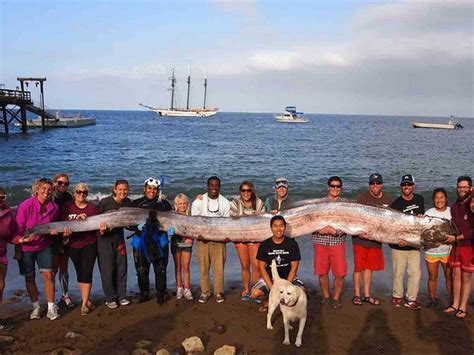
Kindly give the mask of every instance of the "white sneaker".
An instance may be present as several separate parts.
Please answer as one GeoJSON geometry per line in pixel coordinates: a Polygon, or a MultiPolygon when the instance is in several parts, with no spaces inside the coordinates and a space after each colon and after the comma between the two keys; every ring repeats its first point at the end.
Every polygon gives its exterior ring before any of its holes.
{"type": "Polygon", "coordinates": [[[130,304],[131,302],[126,298],[124,298],[119,301],[119,302],[121,306],[126,306],[130,304]]]}
{"type": "Polygon", "coordinates": [[[30,314],[30,320],[40,319],[41,315],[41,309],[38,305],[38,307],[34,307],[30,314]]]}
{"type": "Polygon", "coordinates": [[[118,308],[118,306],[117,302],[113,301],[111,302],[105,302],[106,306],[110,309],[114,309],[118,308]]]}
{"type": "Polygon", "coordinates": [[[178,288],[177,286],[176,299],[179,300],[183,298],[183,296],[184,291],[183,287],[179,286],[178,288]]]}
{"type": "Polygon", "coordinates": [[[184,298],[187,300],[193,300],[193,296],[191,290],[189,288],[185,288],[187,289],[184,289],[184,298]]]}
{"type": "Polygon", "coordinates": [[[54,305],[52,309],[48,309],[47,316],[48,319],[52,320],[56,320],[56,319],[60,318],[60,316],[58,312],[58,309],[56,305],[54,305]]]}

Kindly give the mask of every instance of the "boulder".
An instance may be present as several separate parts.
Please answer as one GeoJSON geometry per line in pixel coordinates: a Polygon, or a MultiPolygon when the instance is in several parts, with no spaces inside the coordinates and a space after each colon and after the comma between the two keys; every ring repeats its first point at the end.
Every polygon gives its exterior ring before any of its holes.
{"type": "Polygon", "coordinates": [[[164,349],[161,349],[157,351],[155,355],[170,355],[170,352],[168,350],[164,349]]]}
{"type": "Polygon", "coordinates": [[[151,355],[151,352],[145,349],[135,349],[132,353],[132,355],[151,355]]]}
{"type": "Polygon", "coordinates": [[[236,347],[227,345],[225,345],[215,351],[214,354],[215,355],[235,355],[236,353],[236,347]]]}
{"type": "Polygon", "coordinates": [[[153,342],[149,340],[143,339],[145,340],[140,340],[135,343],[135,348],[138,349],[151,349],[153,346],[153,342]]]}
{"type": "Polygon", "coordinates": [[[197,336],[193,336],[184,340],[182,343],[182,345],[187,353],[191,353],[204,352],[205,349],[201,339],[197,336]]]}
{"type": "Polygon", "coordinates": [[[74,339],[75,338],[80,338],[84,336],[82,335],[81,334],[70,331],[66,333],[65,338],[70,338],[74,339]]]}
{"type": "Polygon", "coordinates": [[[14,339],[12,336],[8,336],[0,335],[0,343],[11,343],[15,340],[14,339]]]}

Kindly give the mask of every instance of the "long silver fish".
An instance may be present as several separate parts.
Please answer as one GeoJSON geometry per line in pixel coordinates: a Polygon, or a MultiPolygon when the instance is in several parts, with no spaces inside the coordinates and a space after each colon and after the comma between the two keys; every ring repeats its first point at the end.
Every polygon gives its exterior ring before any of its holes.
{"type": "MultiPolygon", "coordinates": [[[[329,225],[346,233],[352,235],[367,233],[371,239],[381,242],[394,244],[403,239],[408,245],[416,247],[433,248],[445,242],[447,234],[455,234],[454,226],[447,220],[427,216],[421,217],[405,214],[394,210],[365,205],[352,202],[342,202],[318,202],[310,204],[306,204],[286,210],[281,213],[287,222],[287,235],[291,237],[297,237],[310,234],[314,231],[329,225]]],[[[161,229],[167,231],[169,227],[174,226],[176,234],[184,235],[194,238],[214,241],[257,242],[267,239],[271,234],[269,223],[272,215],[268,214],[235,218],[194,217],[181,215],[173,212],[157,212],[158,221],[161,229]]],[[[34,227],[27,233],[48,234],[53,228],[61,232],[66,226],[75,232],[98,230],[101,222],[107,224],[108,228],[121,227],[127,227],[144,223],[148,216],[148,210],[135,208],[122,208],[116,211],[90,217],[83,221],[55,222],[34,227]]]]}

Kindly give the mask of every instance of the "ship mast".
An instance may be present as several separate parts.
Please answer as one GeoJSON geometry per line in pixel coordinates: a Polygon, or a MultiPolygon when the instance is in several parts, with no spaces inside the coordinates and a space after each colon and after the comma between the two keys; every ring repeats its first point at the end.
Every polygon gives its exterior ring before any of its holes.
{"type": "Polygon", "coordinates": [[[204,80],[204,96],[203,109],[207,108],[206,107],[206,103],[207,89],[207,74],[206,72],[206,76],[204,80]]]}
{"type": "Polygon", "coordinates": [[[175,91],[176,79],[174,73],[174,66],[172,70],[172,75],[169,79],[171,80],[171,104],[170,109],[173,110],[174,110],[174,97],[175,91]]]}
{"type": "Polygon", "coordinates": [[[191,66],[191,61],[189,61],[188,68],[187,88],[187,100],[186,109],[189,110],[189,106],[190,88],[191,78],[190,74],[191,66]]]}

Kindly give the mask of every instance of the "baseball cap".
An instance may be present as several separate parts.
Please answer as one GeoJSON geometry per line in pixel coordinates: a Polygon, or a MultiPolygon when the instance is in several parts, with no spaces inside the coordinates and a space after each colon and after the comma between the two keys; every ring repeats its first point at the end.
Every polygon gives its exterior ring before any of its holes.
{"type": "Polygon", "coordinates": [[[161,184],[160,185],[160,181],[151,177],[147,179],[146,179],[144,183],[145,187],[147,185],[154,186],[155,188],[159,188],[161,184]]]}
{"type": "Polygon", "coordinates": [[[408,174],[404,175],[403,175],[400,182],[400,185],[405,183],[414,184],[415,184],[415,180],[413,176],[414,175],[408,174]]]}
{"type": "Polygon", "coordinates": [[[372,173],[369,177],[369,184],[373,182],[378,182],[383,184],[383,179],[382,175],[381,175],[377,173],[372,173]]]}
{"type": "Polygon", "coordinates": [[[287,179],[283,177],[280,177],[275,179],[275,188],[278,188],[282,186],[288,188],[288,181],[287,179]]]}

